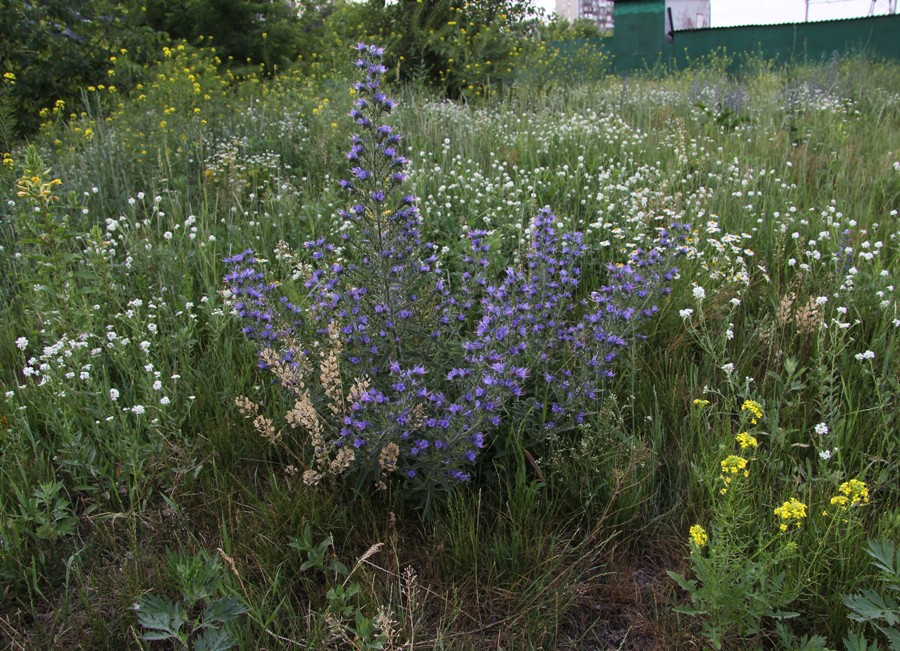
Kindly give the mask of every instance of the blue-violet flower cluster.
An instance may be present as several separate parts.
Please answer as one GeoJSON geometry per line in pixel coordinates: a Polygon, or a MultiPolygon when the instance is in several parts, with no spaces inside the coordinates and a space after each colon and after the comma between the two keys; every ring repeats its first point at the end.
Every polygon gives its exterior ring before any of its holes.
{"type": "Polygon", "coordinates": [[[422,220],[414,195],[403,189],[408,161],[402,154],[401,137],[386,120],[396,104],[382,89],[382,48],[358,44],[356,65],[363,78],[354,84],[355,102],[350,114],[358,129],[346,154],[349,176],[340,182],[350,205],[339,213],[344,224],[336,243],[323,238],[307,241],[303,247],[311,266],[299,304],[273,296],[277,284],[267,280],[256,257],[249,250],[225,260],[232,267],[225,279],[232,293],[234,310],[244,321],[244,334],[262,343],[261,365],[270,368],[299,397],[292,422],[310,430],[310,471],[319,476],[338,453],[343,461],[330,467],[382,486],[389,475],[402,477],[409,487],[429,489],[471,479],[477,458],[506,431],[528,429],[532,443],[555,431],[577,424],[599,411],[600,399],[621,351],[639,337],[640,323],[656,314],[655,298],[667,293],[666,283],[678,272],[667,264],[690,229],[678,224],[660,232],[657,249],[635,251],[626,263],[609,267],[607,283],[591,292],[582,288],[581,260],[588,250],[580,232],[561,232],[549,208],[538,212],[531,226],[531,242],[521,264],[494,268],[486,231],[468,231],[469,252],[461,261],[463,269],[451,276],[440,270],[434,245],[421,241],[422,220]]]}

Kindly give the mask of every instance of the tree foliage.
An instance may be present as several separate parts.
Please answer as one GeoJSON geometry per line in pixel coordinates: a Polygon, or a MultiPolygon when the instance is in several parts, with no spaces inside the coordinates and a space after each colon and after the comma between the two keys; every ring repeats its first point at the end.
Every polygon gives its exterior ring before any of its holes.
{"type": "Polygon", "coordinates": [[[18,132],[28,132],[37,127],[39,109],[50,106],[58,99],[69,101],[78,97],[81,88],[88,84],[115,83],[108,78],[109,57],[119,55],[123,49],[137,60],[154,55],[160,44],[160,37],[139,24],[134,11],[127,4],[110,0],[3,0],[0,15],[0,72],[12,72],[16,77],[16,83],[8,98],[15,111],[18,132]]]}
{"type": "Polygon", "coordinates": [[[451,97],[466,97],[478,94],[488,87],[511,77],[524,47],[536,24],[537,11],[529,0],[401,0],[388,4],[383,0],[369,0],[367,5],[369,36],[386,45],[387,63],[401,79],[422,81],[438,88],[451,97]]]}
{"type": "Polygon", "coordinates": [[[295,59],[300,47],[303,31],[300,15],[313,16],[318,8],[327,9],[325,3],[306,2],[297,3],[263,0],[146,0],[144,16],[147,25],[158,31],[165,32],[171,39],[184,40],[195,45],[212,44],[224,60],[241,63],[262,64],[270,71],[295,59]]]}

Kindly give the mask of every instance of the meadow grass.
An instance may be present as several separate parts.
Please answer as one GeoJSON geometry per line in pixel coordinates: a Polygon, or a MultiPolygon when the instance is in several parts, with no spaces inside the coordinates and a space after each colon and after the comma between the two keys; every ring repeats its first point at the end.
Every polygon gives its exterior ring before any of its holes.
{"type": "Polygon", "coordinates": [[[212,59],[176,49],[148,86],[127,98],[85,89],[84,106],[52,113],[36,142],[13,152],[0,173],[0,386],[0,599],[0,640],[12,648],[154,648],[132,607],[151,594],[182,602],[195,619],[214,595],[190,601],[178,573],[195,553],[217,573],[215,596],[234,598],[245,611],[221,626],[240,648],[640,648],[798,648],[806,634],[838,649],[852,623],[841,597],[878,584],[864,541],[899,536],[896,283],[900,187],[900,67],[856,58],[776,69],[756,61],[737,76],[711,65],[661,77],[610,78],[584,85],[506,88],[467,106],[440,101],[417,89],[400,89],[392,124],[404,137],[410,185],[419,199],[424,240],[436,243],[447,273],[458,271],[470,230],[486,229],[493,265],[521,265],[534,215],[548,205],[564,228],[581,230],[587,247],[580,285],[587,292],[607,282],[609,270],[672,221],[692,224],[678,276],[642,340],[633,342],[595,413],[578,426],[539,438],[514,421],[504,426],[505,450],[477,464],[475,479],[435,498],[425,513],[397,482],[362,492],[339,476],[308,487],[300,478],[312,455],[302,437],[287,430],[275,446],[239,413],[233,399],[245,395],[274,419],[293,403],[257,364],[255,346],[245,339],[222,280],[226,258],[250,246],[290,298],[299,299],[309,263],[301,244],[339,231],[351,96],[343,79],[226,80],[212,59]],[[866,483],[866,500],[833,501],[853,478],[866,483]],[[780,518],[775,509],[794,497],[806,507],[803,517],[780,518]],[[664,574],[668,568],[698,582],[686,592],[664,574]],[[734,474],[721,464],[734,456],[747,462],[734,474]],[[702,543],[687,532],[697,523],[709,534],[702,543]],[[673,612],[690,601],[697,620],[673,612]],[[757,445],[745,447],[735,438],[744,431],[757,445]]]}

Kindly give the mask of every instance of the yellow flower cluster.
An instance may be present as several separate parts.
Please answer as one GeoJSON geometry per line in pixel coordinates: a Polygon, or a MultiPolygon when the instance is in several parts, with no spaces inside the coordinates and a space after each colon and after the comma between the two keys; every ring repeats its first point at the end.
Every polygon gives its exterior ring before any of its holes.
{"type": "Polygon", "coordinates": [[[869,492],[865,483],[853,478],[852,480],[842,483],[838,489],[839,495],[831,498],[830,505],[846,509],[861,504],[867,504],[869,501],[869,492]]]}
{"type": "Polygon", "coordinates": [[[689,532],[691,539],[698,547],[703,547],[708,541],[708,535],[704,528],[698,524],[691,526],[689,532]]]}
{"type": "Polygon", "coordinates": [[[7,168],[12,169],[14,165],[14,162],[9,152],[2,153],[2,166],[7,168]]]}
{"type": "Polygon", "coordinates": [[[748,460],[738,455],[730,455],[721,462],[721,467],[723,475],[731,474],[736,475],[739,471],[744,471],[745,477],[749,474],[746,468],[748,460]]]}
{"type": "Polygon", "coordinates": [[[741,412],[749,411],[751,416],[751,423],[755,425],[763,416],[763,411],[761,406],[758,402],[751,400],[745,400],[741,407],[741,412]]]}
{"type": "Polygon", "coordinates": [[[710,404],[710,400],[700,399],[694,399],[693,401],[693,405],[698,407],[700,409],[710,404]]]}
{"type": "Polygon", "coordinates": [[[784,532],[788,530],[790,524],[795,524],[798,528],[802,526],[802,520],[807,517],[807,509],[806,505],[795,498],[792,498],[785,502],[778,508],[774,509],[774,513],[781,521],[779,526],[780,530],[784,532]]]}
{"type": "Polygon", "coordinates": [[[48,170],[40,174],[25,175],[17,181],[17,196],[25,198],[37,205],[41,204],[46,205],[52,202],[59,200],[59,197],[53,194],[53,187],[62,184],[59,178],[46,181],[44,176],[50,172],[48,170]]]}
{"type": "Polygon", "coordinates": [[[754,449],[758,447],[758,440],[747,432],[740,432],[735,438],[736,442],[740,444],[741,449],[745,449],[752,448],[754,449]]]}
{"type": "Polygon", "coordinates": [[[734,477],[740,473],[745,477],[749,477],[749,471],[747,468],[748,460],[738,455],[730,455],[720,462],[721,469],[721,473],[720,477],[723,481],[725,485],[720,491],[721,494],[725,494],[734,477]]]}

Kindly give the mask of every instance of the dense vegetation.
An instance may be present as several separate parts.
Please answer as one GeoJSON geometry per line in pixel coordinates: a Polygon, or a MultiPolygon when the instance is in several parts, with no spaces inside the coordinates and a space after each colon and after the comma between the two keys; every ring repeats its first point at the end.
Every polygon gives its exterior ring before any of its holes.
{"type": "MultiPolygon", "coordinates": [[[[58,41],[2,50],[0,196],[0,643],[12,648],[606,649],[896,648],[900,577],[895,276],[900,195],[900,67],[851,57],[807,66],[709,60],[687,71],[577,82],[522,20],[481,15],[497,4],[396,3],[359,29],[359,17],[380,7],[308,3],[300,15],[266,14],[248,0],[230,5],[265,23],[245,45],[221,32],[205,50],[203,31],[168,35],[180,7],[200,11],[207,3],[156,3],[122,24],[70,88],[43,88],[35,51],[54,59],[58,41]],[[350,40],[374,35],[390,46],[383,53],[350,40]]],[[[86,2],[42,4],[43,10],[105,16],[136,7],[86,2]]],[[[93,44],[94,21],[80,21],[86,31],[66,46],[93,44]]],[[[592,69],[603,71],[603,54],[583,52],[592,69]]],[[[60,13],[34,23],[58,32],[60,13]]]]}

